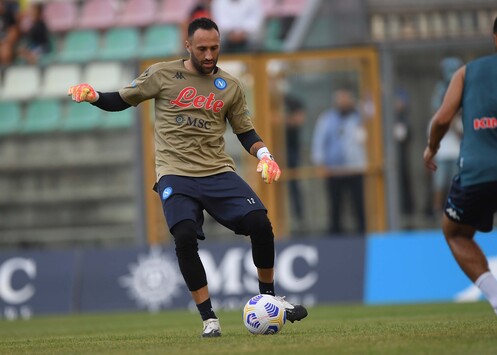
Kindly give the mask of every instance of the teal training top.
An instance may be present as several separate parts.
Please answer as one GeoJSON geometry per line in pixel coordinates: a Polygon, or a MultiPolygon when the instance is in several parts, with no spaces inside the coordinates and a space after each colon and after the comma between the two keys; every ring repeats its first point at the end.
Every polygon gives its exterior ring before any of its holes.
{"type": "Polygon", "coordinates": [[[483,57],[473,61],[466,65],[462,104],[462,120],[464,132],[460,152],[459,162],[461,185],[466,186],[493,181],[497,181],[497,54],[483,57]]]}

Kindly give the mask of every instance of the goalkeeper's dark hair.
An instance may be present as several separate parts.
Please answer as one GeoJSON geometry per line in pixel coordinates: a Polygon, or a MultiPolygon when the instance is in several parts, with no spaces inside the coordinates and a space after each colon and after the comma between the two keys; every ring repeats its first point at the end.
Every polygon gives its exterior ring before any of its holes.
{"type": "Polygon", "coordinates": [[[497,16],[494,21],[493,30],[493,32],[496,36],[497,34],[497,16]]]}
{"type": "Polygon", "coordinates": [[[191,22],[188,27],[188,37],[191,38],[195,32],[199,29],[209,30],[214,29],[219,33],[219,30],[217,25],[215,22],[208,18],[203,17],[195,19],[191,22]]]}

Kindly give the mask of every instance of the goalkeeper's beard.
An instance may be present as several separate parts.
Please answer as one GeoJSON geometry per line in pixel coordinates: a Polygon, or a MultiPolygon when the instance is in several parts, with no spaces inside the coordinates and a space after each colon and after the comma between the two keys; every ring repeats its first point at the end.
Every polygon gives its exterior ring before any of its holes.
{"type": "Polygon", "coordinates": [[[211,64],[212,62],[212,67],[207,68],[202,65],[206,62],[206,61],[202,61],[198,60],[195,56],[191,55],[190,59],[194,68],[196,69],[199,74],[207,75],[212,73],[216,67],[217,63],[217,58],[213,58],[211,61],[207,61],[211,64]]]}

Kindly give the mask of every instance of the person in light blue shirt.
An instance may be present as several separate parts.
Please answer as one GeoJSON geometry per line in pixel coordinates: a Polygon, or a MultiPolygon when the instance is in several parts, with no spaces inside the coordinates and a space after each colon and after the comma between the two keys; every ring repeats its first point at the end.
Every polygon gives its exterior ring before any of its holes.
{"type": "Polygon", "coordinates": [[[355,232],[359,234],[365,233],[364,193],[364,180],[363,175],[366,164],[365,140],[366,136],[362,117],[356,107],[355,97],[350,90],[340,89],[335,92],[333,96],[334,106],[323,112],[318,119],[313,135],[312,148],[312,159],[315,164],[325,169],[327,177],[326,182],[328,197],[331,205],[329,230],[332,235],[343,234],[345,230],[342,225],[342,215],[345,197],[350,199],[356,221],[355,232]]]}

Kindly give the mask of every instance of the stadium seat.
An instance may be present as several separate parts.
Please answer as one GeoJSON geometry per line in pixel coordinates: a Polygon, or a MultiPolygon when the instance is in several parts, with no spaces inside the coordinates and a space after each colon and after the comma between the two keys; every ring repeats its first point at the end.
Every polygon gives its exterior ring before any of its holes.
{"type": "Polygon", "coordinates": [[[35,66],[12,66],[6,68],[4,82],[2,87],[0,99],[4,100],[27,100],[37,95],[40,87],[40,69],[35,66]]]}
{"type": "MultiPolygon", "coordinates": [[[[83,82],[86,82],[92,85],[97,91],[106,92],[115,91],[121,88],[124,84],[123,80],[125,76],[123,66],[120,62],[94,62],[87,65],[83,75],[83,82]]],[[[125,83],[128,83],[130,80],[125,83]]]]}
{"type": "Polygon", "coordinates": [[[103,46],[99,54],[99,58],[103,60],[127,60],[135,58],[138,54],[138,50],[140,41],[140,36],[138,30],[134,28],[115,28],[107,31],[103,40],[103,46]]]}
{"type": "Polygon", "coordinates": [[[104,129],[128,129],[133,126],[135,110],[131,108],[122,111],[114,112],[105,112],[101,121],[102,123],[101,127],[104,129]]]}
{"type": "Polygon", "coordinates": [[[98,108],[92,105],[85,103],[80,104],[70,101],[67,105],[67,109],[65,117],[62,122],[61,129],[64,131],[83,131],[95,129],[99,127],[101,123],[101,119],[102,111],[98,108]]]}
{"type": "Polygon", "coordinates": [[[75,85],[81,82],[82,78],[81,66],[77,64],[54,64],[48,67],[47,67],[43,76],[40,96],[45,98],[52,97],[62,97],[67,96],[67,91],[70,86],[75,85]]]}
{"type": "Polygon", "coordinates": [[[39,133],[55,131],[59,128],[59,123],[61,115],[60,105],[57,99],[38,99],[28,103],[26,111],[26,115],[21,128],[21,133],[39,133]]]}
{"type": "Polygon", "coordinates": [[[76,21],[78,13],[78,8],[76,3],[69,1],[56,1],[58,2],[52,1],[46,3],[44,10],[44,18],[47,24],[47,26],[51,32],[63,32],[68,31],[74,28],[76,21]]]}
{"type": "Polygon", "coordinates": [[[283,42],[280,37],[281,29],[281,18],[267,18],[266,21],[266,26],[264,40],[264,49],[268,51],[280,51],[282,48],[283,42]]]}
{"type": "Polygon", "coordinates": [[[121,26],[130,27],[145,27],[154,24],[157,10],[157,5],[156,0],[127,0],[124,5],[124,7],[118,18],[117,25],[121,26]]]}
{"type": "Polygon", "coordinates": [[[177,26],[173,25],[154,25],[156,26],[151,26],[146,30],[144,35],[143,46],[139,53],[141,58],[155,58],[173,55],[179,53],[179,48],[180,40],[177,26]]]}
{"type": "Polygon", "coordinates": [[[21,123],[21,110],[19,102],[13,101],[8,102],[6,101],[0,101],[0,135],[5,135],[15,133],[19,131],[21,123]]]}
{"type": "Polygon", "coordinates": [[[79,28],[86,29],[97,29],[101,30],[111,28],[115,24],[117,12],[117,7],[115,1],[111,0],[87,0],[82,3],[81,15],[78,24],[79,28]]]}
{"type": "Polygon", "coordinates": [[[278,17],[279,16],[278,9],[278,4],[279,4],[284,1],[282,0],[266,0],[262,2],[264,13],[266,18],[274,17],[278,17]]]}
{"type": "Polygon", "coordinates": [[[63,46],[58,56],[58,60],[61,62],[69,62],[84,63],[93,60],[97,55],[99,47],[99,34],[94,30],[77,30],[68,33],[64,40],[63,46]]]}
{"type": "Polygon", "coordinates": [[[307,4],[308,0],[282,0],[278,7],[279,9],[279,16],[283,16],[282,17],[286,16],[295,17],[302,13],[307,4]]]}
{"type": "Polygon", "coordinates": [[[190,12],[196,2],[195,0],[161,0],[161,3],[159,7],[159,10],[156,16],[156,22],[162,24],[180,24],[187,20],[190,12]]]}
{"type": "Polygon", "coordinates": [[[271,17],[295,17],[303,12],[308,0],[264,0],[263,3],[264,11],[266,18],[271,17]]]}

